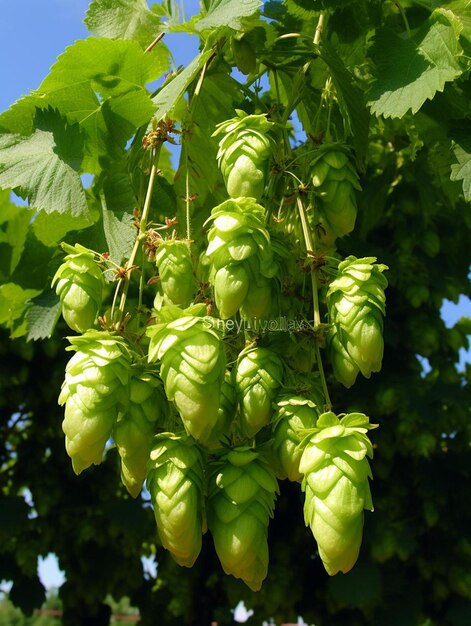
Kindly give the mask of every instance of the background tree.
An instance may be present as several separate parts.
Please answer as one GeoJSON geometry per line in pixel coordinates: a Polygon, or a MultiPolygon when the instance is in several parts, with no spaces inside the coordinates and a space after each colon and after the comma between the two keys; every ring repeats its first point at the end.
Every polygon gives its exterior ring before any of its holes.
{"type": "MultiPolygon", "coordinates": [[[[0,577],[13,581],[10,599],[28,615],[45,600],[45,592],[37,576],[37,556],[55,552],[68,581],[60,588],[65,625],[109,624],[111,609],[105,598],[129,596],[145,623],[179,624],[231,623],[230,609],[241,599],[257,611],[251,623],[270,615],[280,622],[302,614],[308,623],[457,626],[469,623],[471,612],[471,507],[467,493],[470,463],[469,366],[457,371],[458,351],[468,345],[469,319],[447,329],[440,315],[443,300],[469,294],[470,108],[469,55],[471,42],[470,11],[465,1],[352,2],[348,0],[265,2],[202,1],[201,13],[182,25],[175,3],[148,6],[137,0],[115,3],[93,0],[85,21],[94,37],[74,44],[58,61],[39,88],[0,115],[0,321],[3,326],[0,369],[0,577]],[[193,238],[203,240],[203,225],[213,207],[228,198],[217,162],[218,137],[211,137],[218,124],[234,117],[236,108],[250,115],[269,114],[278,134],[270,162],[270,178],[261,200],[282,230],[290,222],[300,188],[293,181],[311,152],[334,141],[348,145],[359,173],[358,212],[354,231],[336,241],[338,255],[374,256],[389,267],[382,371],[346,390],[326,367],[329,388],[336,412],[362,411],[381,427],[371,434],[375,446],[373,494],[375,514],[367,514],[360,560],[348,575],[326,576],[310,532],[302,523],[302,497],[298,486],[283,480],[269,532],[270,566],[262,591],[253,593],[239,581],[223,575],[209,535],[204,535],[202,552],[192,569],[180,568],[158,542],[148,498],[131,499],[119,479],[119,457],[116,448],[108,449],[103,463],[75,477],[65,453],[58,396],[68,358],[63,338],[71,332],[59,318],[59,300],[49,285],[63,258],[59,242],[79,243],[108,256],[117,265],[130,258],[136,235],[136,207],[143,207],[149,171],[148,153],[141,144],[152,120],[173,119],[182,148],[176,173],[164,146],[150,206],[154,222],[177,217],[180,237],[186,237],[190,215],[193,238]],[[170,74],[151,94],[145,86],[170,70],[169,50],[155,38],[164,32],[181,31],[200,37],[201,51],[188,67],[170,74]],[[144,577],[141,555],[157,554],[158,580],[144,577]],[[27,207],[14,204],[9,191],[29,200],[27,207]],[[81,174],[91,175],[91,184],[84,189],[81,174]]],[[[294,315],[302,287],[283,285],[294,315]]],[[[138,281],[134,273],[128,297],[137,299],[138,281]]],[[[305,175],[300,182],[309,194],[316,185],[305,175]]],[[[114,283],[105,286],[110,306],[114,283]]]]}

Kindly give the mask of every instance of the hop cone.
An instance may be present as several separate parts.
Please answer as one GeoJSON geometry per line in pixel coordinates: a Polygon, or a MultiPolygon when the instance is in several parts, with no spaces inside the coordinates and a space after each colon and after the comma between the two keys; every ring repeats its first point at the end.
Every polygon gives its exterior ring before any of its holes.
{"type": "Polygon", "coordinates": [[[331,412],[320,415],[313,433],[308,436],[301,459],[299,469],[304,476],[302,486],[305,496],[304,513],[306,525],[309,525],[317,542],[320,556],[329,575],[334,575],[340,571],[347,573],[356,562],[362,539],[363,509],[373,510],[368,480],[372,475],[366,455],[372,457],[373,452],[371,443],[366,433],[372,426],[365,415],[358,413],[349,414],[340,419],[331,412]]]}
{"type": "Polygon", "coordinates": [[[93,252],[79,244],[75,244],[75,248],[63,242],[62,247],[68,253],[63,263],[58,269],[53,279],[52,284],[61,302],[62,314],[69,327],[77,332],[82,333],[92,327],[101,306],[104,283],[102,271],[95,261],[95,256],[93,252]]]}
{"type": "Polygon", "coordinates": [[[196,439],[204,443],[208,441],[219,419],[219,413],[221,386],[224,379],[226,362],[224,348],[218,332],[211,326],[210,319],[189,315],[185,315],[172,321],[150,327],[148,333],[151,338],[149,349],[149,361],[161,360],[160,372],[168,399],[174,402],[179,412],[186,430],[196,439]]]}
{"type": "Polygon", "coordinates": [[[237,399],[236,390],[233,383],[231,373],[226,370],[224,379],[221,386],[220,402],[217,422],[206,444],[211,447],[220,447],[222,441],[229,437],[233,420],[237,411],[237,399]]]}
{"type": "Polygon", "coordinates": [[[241,351],[234,373],[239,403],[241,432],[243,436],[251,438],[265,426],[269,423],[273,411],[272,403],[281,385],[283,377],[283,364],[280,358],[275,353],[268,349],[259,347],[241,351]]]}
{"type": "Polygon", "coordinates": [[[177,435],[170,433],[162,433],[154,438],[153,447],[150,456],[146,486],[151,496],[157,528],[162,544],[172,555],[179,565],[192,567],[201,549],[203,526],[204,459],[194,440],[186,435],[177,435]]]}
{"type": "Polygon", "coordinates": [[[193,299],[196,289],[196,283],[193,274],[193,268],[189,242],[181,240],[172,239],[163,241],[159,246],[156,253],[156,264],[159,271],[160,281],[164,294],[173,304],[185,307],[189,305],[193,299]]]}
{"type": "Polygon", "coordinates": [[[351,232],[354,228],[357,211],[355,190],[361,190],[358,180],[358,176],[349,158],[347,151],[339,145],[332,145],[324,147],[311,164],[311,178],[315,193],[320,198],[317,203],[320,213],[320,219],[319,238],[324,244],[329,245],[333,243],[337,237],[341,237],[351,232]]]}
{"type": "Polygon", "coordinates": [[[264,209],[251,198],[239,198],[235,200],[228,200],[214,208],[207,223],[212,222],[208,237],[209,244],[205,256],[210,260],[211,268],[209,279],[214,288],[215,299],[221,318],[226,319],[232,316],[240,309],[248,318],[264,316],[271,307],[272,291],[272,280],[279,270],[275,261],[269,233],[264,226],[264,209]]]}
{"type": "Polygon", "coordinates": [[[229,196],[233,198],[250,197],[260,199],[264,189],[268,158],[272,151],[273,142],[267,134],[274,123],[268,121],[265,115],[246,115],[242,110],[236,110],[237,116],[218,125],[212,136],[222,136],[219,140],[218,163],[225,181],[229,196]]]}
{"type": "Polygon", "coordinates": [[[277,410],[273,418],[273,452],[276,460],[277,470],[277,478],[282,479],[288,479],[294,482],[301,482],[302,476],[299,470],[299,465],[303,450],[301,444],[305,430],[314,428],[319,415],[319,408],[324,403],[322,398],[319,404],[300,396],[284,396],[277,403],[277,410]]]}
{"type": "Polygon", "coordinates": [[[135,498],[139,495],[147,473],[147,464],[152,446],[152,440],[156,430],[157,422],[163,422],[168,412],[168,403],[160,380],[153,372],[144,372],[131,378],[129,385],[129,405],[126,412],[119,416],[112,434],[121,458],[121,478],[129,493],[135,498]]]}
{"type": "Polygon", "coordinates": [[[338,267],[338,276],[331,284],[327,293],[327,304],[333,326],[329,338],[329,350],[336,378],[347,387],[353,385],[359,371],[368,379],[372,372],[380,371],[384,346],[382,334],[385,309],[385,297],[384,290],[388,283],[382,272],[388,267],[381,264],[375,264],[376,257],[357,258],[349,255],[338,267]]]}
{"type": "Polygon", "coordinates": [[[268,554],[267,533],[269,520],[273,515],[275,499],[278,492],[278,485],[273,471],[261,452],[257,452],[247,447],[240,447],[232,450],[216,463],[210,477],[208,500],[207,504],[208,526],[213,536],[216,551],[225,572],[243,580],[254,591],[258,591],[267,574],[268,562],[268,554]]]}
{"type": "Polygon", "coordinates": [[[68,338],[72,345],[66,349],[77,351],[66,366],[65,378],[59,398],[59,405],[65,404],[65,416],[62,427],[66,437],[66,450],[72,461],[74,472],[78,474],[91,465],[101,463],[105,445],[109,438],[119,414],[127,409],[129,392],[128,388],[131,366],[130,352],[122,339],[109,333],[92,330],[81,336],[68,338]]]}

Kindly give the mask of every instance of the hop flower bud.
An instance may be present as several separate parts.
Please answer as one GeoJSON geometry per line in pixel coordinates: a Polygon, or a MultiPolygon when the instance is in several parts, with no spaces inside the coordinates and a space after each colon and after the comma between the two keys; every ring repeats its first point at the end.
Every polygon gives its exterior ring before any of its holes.
{"type": "Polygon", "coordinates": [[[170,433],[163,433],[154,437],[153,448],[150,455],[146,485],[151,496],[158,532],[163,546],[168,550],[179,565],[192,567],[201,549],[202,542],[203,524],[204,460],[201,452],[193,439],[186,435],[177,435],[170,433]]]}
{"type": "Polygon", "coordinates": [[[152,446],[152,440],[156,430],[157,422],[162,424],[168,413],[168,404],[161,381],[153,372],[146,371],[132,377],[129,383],[129,403],[128,410],[120,415],[114,427],[112,435],[121,458],[121,478],[129,493],[135,498],[139,495],[147,473],[147,464],[152,446]]]}
{"type": "Polygon", "coordinates": [[[268,423],[273,412],[272,403],[282,383],[283,375],[283,364],[281,360],[275,353],[268,349],[259,347],[241,351],[234,371],[236,388],[239,400],[241,432],[245,437],[252,438],[268,423]]]}
{"type": "Polygon", "coordinates": [[[372,457],[374,451],[366,432],[374,427],[363,413],[354,413],[346,415],[340,419],[331,412],[321,414],[311,435],[307,435],[298,470],[304,475],[302,486],[305,496],[304,513],[306,525],[309,525],[318,544],[319,553],[328,574],[333,575],[340,571],[346,573],[351,569],[357,560],[362,538],[364,509],[373,510],[368,480],[372,475],[366,456],[372,457]]]}
{"type": "Polygon", "coordinates": [[[302,476],[299,470],[299,465],[303,449],[300,445],[303,438],[303,431],[314,428],[319,415],[319,408],[323,404],[323,399],[319,405],[301,396],[284,396],[277,403],[277,410],[273,418],[273,451],[277,466],[277,478],[282,479],[288,479],[294,482],[301,482],[302,476]]]}
{"type": "Polygon", "coordinates": [[[375,263],[376,257],[357,258],[352,255],[339,264],[337,277],[331,284],[327,293],[327,303],[331,321],[333,325],[329,338],[329,350],[336,378],[348,388],[354,383],[359,371],[368,379],[372,372],[380,371],[384,346],[382,334],[385,309],[385,297],[384,290],[387,285],[387,280],[382,272],[388,268],[384,265],[375,263]]]}
{"type": "Polygon", "coordinates": [[[220,402],[217,422],[206,444],[210,448],[220,447],[222,442],[229,437],[232,424],[237,411],[237,399],[236,390],[233,383],[231,372],[226,370],[224,379],[221,386],[220,402]]]}
{"type": "Polygon", "coordinates": [[[331,245],[337,237],[341,237],[351,232],[354,228],[357,211],[355,190],[361,190],[356,172],[350,161],[347,150],[339,145],[329,145],[322,148],[311,164],[311,178],[315,193],[318,198],[316,205],[320,215],[318,231],[318,235],[321,242],[326,245],[331,245]]]}
{"type": "Polygon", "coordinates": [[[160,281],[164,295],[174,304],[186,307],[190,304],[196,291],[196,284],[194,276],[189,242],[181,240],[172,239],[162,241],[159,246],[156,253],[156,264],[159,271],[160,281]]]}
{"type": "Polygon", "coordinates": [[[66,437],[66,450],[72,461],[74,472],[78,474],[91,465],[101,463],[104,449],[119,414],[127,409],[128,401],[128,387],[131,365],[131,355],[124,341],[120,338],[109,333],[92,330],[81,336],[68,338],[72,345],[67,349],[77,351],[66,366],[65,378],[59,398],[59,405],[65,404],[65,416],[62,427],[66,437]]]}
{"type": "Polygon", "coordinates": [[[62,314],[69,327],[77,332],[82,333],[92,327],[101,306],[104,283],[102,271],[96,262],[94,252],[78,244],[73,247],[63,242],[62,247],[68,253],[63,263],[58,269],[52,281],[52,288],[54,285],[61,302],[62,314]]]}
{"type": "Polygon", "coordinates": [[[237,116],[218,125],[212,136],[223,135],[219,141],[219,150],[217,155],[218,163],[224,178],[229,196],[233,198],[250,197],[259,200],[264,190],[267,162],[272,150],[273,142],[267,134],[274,123],[268,121],[265,115],[248,115],[241,110],[236,110],[237,116]]]}
{"type": "Polygon", "coordinates": [[[216,304],[222,319],[227,319],[240,310],[245,318],[261,317],[268,311],[271,305],[273,285],[273,278],[278,272],[278,265],[275,260],[269,234],[263,223],[264,209],[251,198],[239,198],[235,200],[228,200],[213,209],[210,217],[206,224],[212,222],[208,235],[209,244],[205,254],[211,264],[209,279],[214,288],[216,304]]]}
{"type": "Polygon", "coordinates": [[[239,447],[222,456],[220,460],[214,463],[209,482],[209,489],[207,506],[208,526],[213,536],[216,551],[225,573],[240,578],[254,591],[258,591],[267,574],[268,562],[267,532],[269,520],[273,515],[276,494],[279,493],[276,479],[272,469],[262,453],[247,447],[239,447]]]}
{"type": "Polygon", "coordinates": [[[148,327],[148,335],[150,336],[149,361],[161,360],[160,372],[168,399],[174,402],[188,433],[203,443],[207,442],[219,419],[219,413],[221,386],[224,378],[226,365],[224,349],[220,336],[208,319],[191,315],[186,315],[183,311],[183,316],[172,321],[148,327]]]}

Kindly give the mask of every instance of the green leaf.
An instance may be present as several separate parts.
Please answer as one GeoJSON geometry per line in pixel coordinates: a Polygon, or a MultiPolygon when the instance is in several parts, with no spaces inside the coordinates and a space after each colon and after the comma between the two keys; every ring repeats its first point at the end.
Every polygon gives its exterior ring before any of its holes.
{"type": "Polygon", "coordinates": [[[0,324],[3,325],[11,331],[12,336],[16,337],[24,335],[27,330],[27,325],[26,321],[21,319],[26,309],[27,302],[39,294],[41,290],[29,289],[25,289],[19,285],[11,282],[0,286],[0,324]]]}
{"type": "Polygon", "coordinates": [[[85,40],[79,40],[69,47],[58,58],[50,73],[38,88],[37,93],[46,94],[64,89],[79,88],[84,83],[90,84],[94,91],[99,93],[104,98],[142,89],[145,84],[159,77],[159,68],[155,66],[152,56],[145,54],[136,41],[101,39],[91,37],[85,40]]]}
{"type": "Polygon", "coordinates": [[[112,39],[135,39],[145,47],[153,41],[156,36],[162,29],[162,24],[159,16],[149,10],[146,0],[93,0],[90,4],[84,21],[88,29],[97,36],[112,39]]]}
{"type": "Polygon", "coordinates": [[[231,0],[212,0],[208,11],[204,17],[197,22],[196,29],[200,32],[207,29],[212,29],[220,27],[228,27],[237,31],[242,29],[242,20],[253,15],[263,4],[260,0],[245,0],[238,2],[231,0]]]}
{"type": "Polygon", "coordinates": [[[452,11],[459,19],[463,27],[462,34],[465,37],[469,40],[471,40],[471,0],[455,0],[446,6],[447,10],[452,11]]]}
{"type": "Polygon", "coordinates": [[[345,65],[334,48],[327,42],[323,41],[320,47],[320,55],[324,62],[328,65],[331,75],[332,80],[335,86],[340,107],[345,122],[347,134],[352,137],[353,144],[355,148],[358,162],[363,163],[368,147],[368,139],[370,115],[366,106],[363,93],[361,89],[355,85],[354,77],[345,65]]]}
{"type": "Polygon", "coordinates": [[[471,203],[471,135],[468,134],[452,142],[452,149],[457,162],[451,165],[451,174],[450,179],[453,181],[463,181],[463,193],[466,201],[471,203]]]}
{"type": "Polygon", "coordinates": [[[60,300],[53,290],[49,290],[30,300],[26,313],[26,319],[28,326],[27,341],[50,338],[61,313],[60,300]]]}
{"type": "Polygon", "coordinates": [[[462,49],[459,43],[461,24],[452,12],[438,8],[429,18],[410,38],[401,37],[390,31],[386,30],[377,35],[372,55],[377,65],[377,77],[372,86],[369,94],[371,110],[374,114],[386,117],[402,118],[410,109],[414,115],[427,99],[432,99],[438,91],[443,91],[446,82],[455,80],[463,73],[458,62],[462,49]]]}
{"type": "Polygon", "coordinates": [[[88,216],[88,208],[79,173],[82,156],[83,139],[78,125],[70,125],[55,111],[50,110],[45,112],[39,111],[37,117],[37,128],[31,136],[25,137],[14,134],[0,135],[0,187],[14,189],[21,196],[28,199],[30,204],[38,210],[49,212],[69,213],[73,216],[88,216]]]}
{"type": "Polygon", "coordinates": [[[58,245],[66,236],[70,231],[78,231],[86,228],[91,225],[96,217],[95,212],[91,212],[86,216],[73,217],[69,214],[64,214],[56,213],[48,214],[41,212],[36,215],[32,224],[33,231],[37,239],[46,246],[51,247],[58,245]]]}
{"type": "Polygon", "coordinates": [[[156,109],[155,114],[158,121],[166,116],[177,103],[179,99],[184,93],[208,60],[213,54],[212,50],[206,50],[197,55],[187,67],[183,71],[166,83],[153,99],[156,109]]]}
{"type": "Polygon", "coordinates": [[[16,267],[23,252],[25,241],[29,226],[33,213],[24,207],[17,206],[10,201],[10,190],[0,191],[0,276],[9,277],[16,267]]]}
{"type": "Polygon", "coordinates": [[[103,228],[111,260],[119,265],[124,258],[129,258],[136,236],[136,231],[133,225],[134,220],[133,211],[136,205],[136,200],[128,177],[124,175],[119,174],[107,179],[104,184],[104,195],[102,195],[102,206],[103,228]]]}

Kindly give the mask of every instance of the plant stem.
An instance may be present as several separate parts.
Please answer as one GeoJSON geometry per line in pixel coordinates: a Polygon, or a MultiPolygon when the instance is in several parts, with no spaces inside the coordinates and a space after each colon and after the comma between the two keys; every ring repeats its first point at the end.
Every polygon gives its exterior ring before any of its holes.
{"type": "Polygon", "coordinates": [[[142,238],[146,231],[152,196],[153,190],[158,169],[157,165],[160,152],[161,144],[153,151],[152,163],[146,196],[140,220],[139,231],[136,237],[132,251],[130,256],[124,267],[125,271],[125,278],[118,283],[117,290],[124,281],[124,285],[118,310],[119,316],[119,325],[122,321],[124,316],[125,305],[130,282],[130,274],[138,253],[142,238]]]}
{"type": "MultiPolygon", "coordinates": [[[[307,219],[305,208],[299,194],[297,197],[297,205],[301,223],[306,249],[307,257],[315,255],[312,236],[307,219]]],[[[310,270],[313,302],[313,328],[315,334],[321,325],[318,288],[317,270],[310,270]]],[[[330,410],[332,406],[324,372],[319,343],[315,336],[315,353],[325,400],[325,411],[330,410]]]]}

